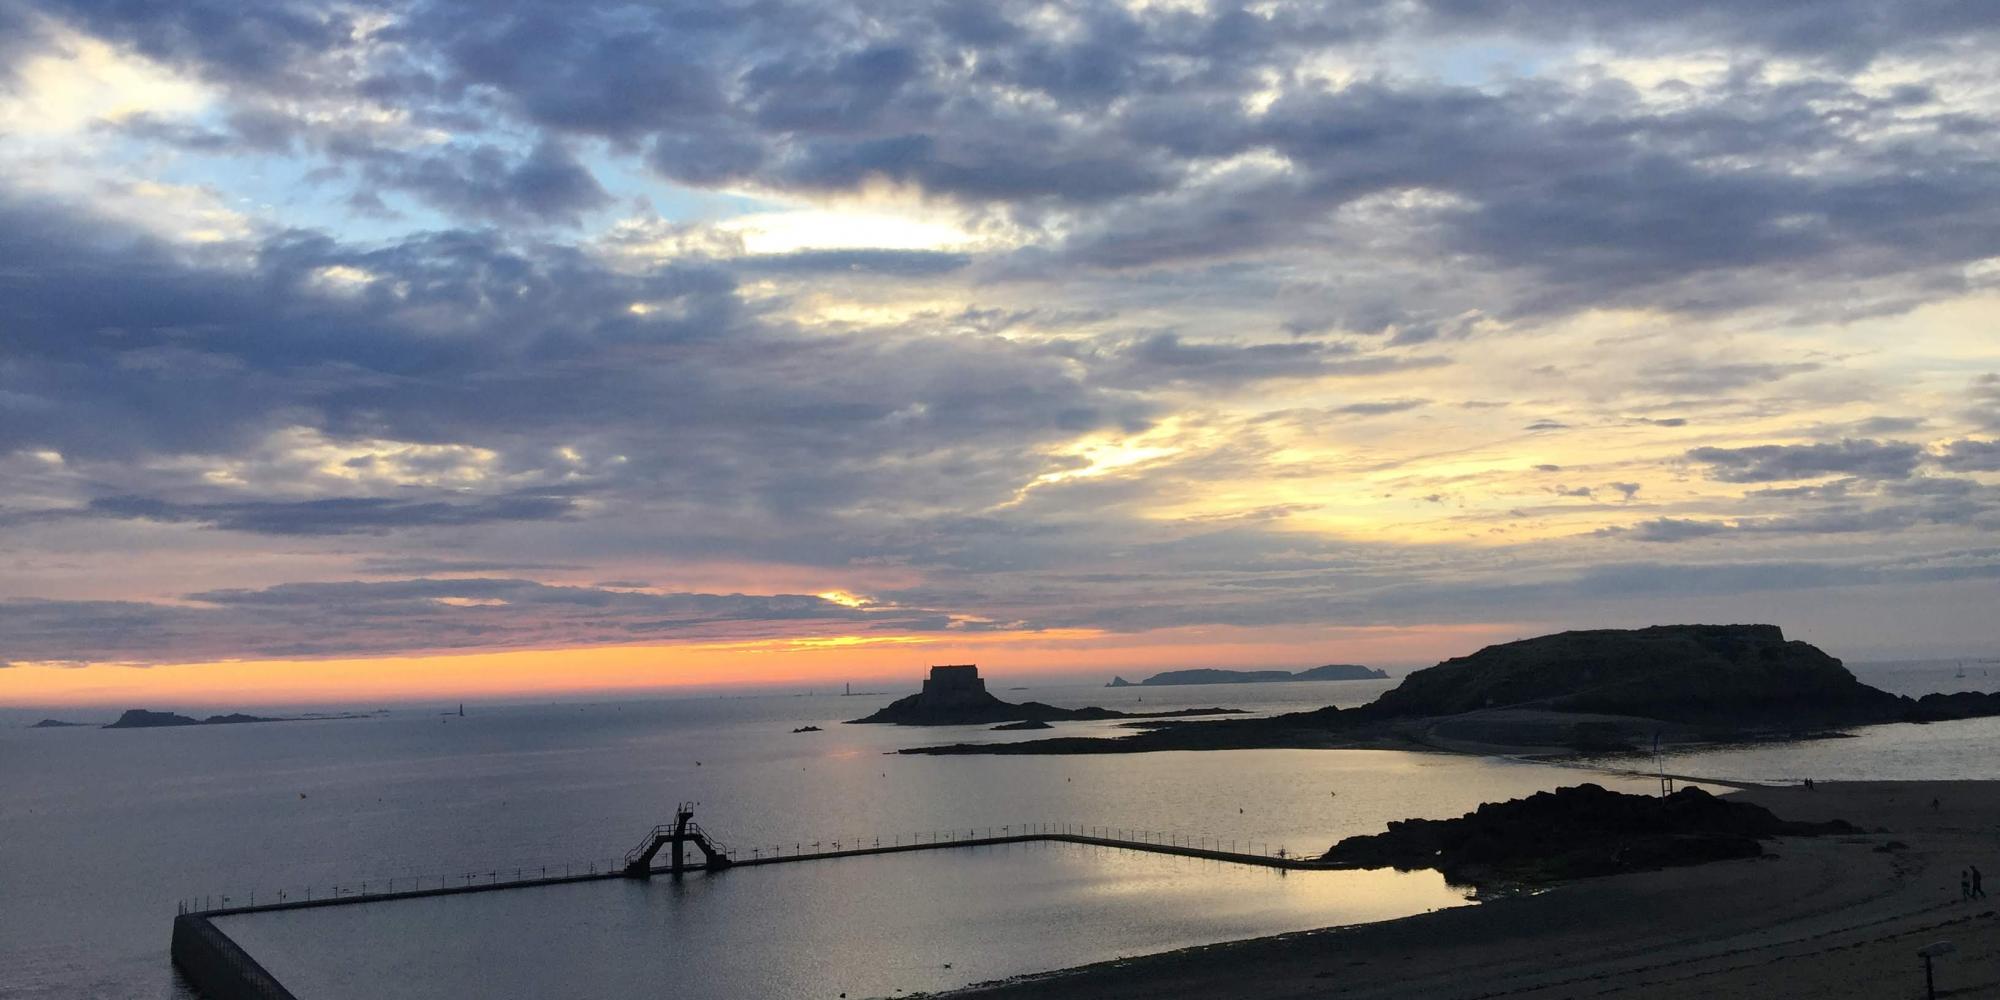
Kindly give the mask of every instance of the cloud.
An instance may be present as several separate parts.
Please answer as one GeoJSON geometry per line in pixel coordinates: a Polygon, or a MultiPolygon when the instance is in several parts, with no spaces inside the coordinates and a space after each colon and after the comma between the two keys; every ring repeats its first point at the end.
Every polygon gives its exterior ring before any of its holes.
{"type": "Polygon", "coordinates": [[[612,199],[592,174],[563,145],[545,140],[524,156],[515,156],[500,148],[483,144],[415,154],[393,149],[355,147],[346,151],[371,187],[401,190],[463,217],[501,222],[536,222],[578,225],[584,213],[608,205],[612,199]]]}
{"type": "Polygon", "coordinates": [[[1964,472],[1983,471],[1989,472],[2000,471],[2000,441],[1964,439],[1948,443],[1939,459],[1939,464],[1948,469],[1964,472]]]}
{"type": "Polygon", "coordinates": [[[1361,416],[1377,416],[1409,411],[1429,405],[1430,401],[1419,399],[1404,399],[1402,400],[1385,400],[1348,404],[1334,408],[1333,412],[1361,416]]]}
{"type": "Polygon", "coordinates": [[[1599,534],[1624,536],[1639,541],[1669,543],[1709,537],[1729,531],[1731,526],[1719,522],[1661,517],[1640,523],[1631,527],[1603,529],[1599,534]]]}
{"type": "Polygon", "coordinates": [[[815,596],[681,593],[655,594],[600,587],[553,586],[507,577],[286,584],[262,589],[233,589],[187,594],[178,602],[0,600],[0,663],[56,661],[166,663],[237,657],[288,658],[622,644],[723,634],[770,636],[937,629],[947,622],[942,614],[914,609],[856,609],[815,596]]]}
{"type": "Polygon", "coordinates": [[[1562,3],[1536,12],[1492,2],[1184,4],[567,3],[0,3],[0,118],[56,107],[63,121],[0,151],[0,540],[16,563],[0,594],[141,595],[15,607],[16,621],[104,655],[132,655],[152,628],[184,653],[331,651],[341,615],[358,650],[609,641],[650,621],[698,623],[671,635],[789,634],[781,603],[620,603],[634,587],[538,591],[558,580],[671,580],[694,595],[782,579],[784,588],[878,594],[895,607],[839,627],[1144,628],[1553,619],[1655,595],[1767,593],[1857,579],[1883,607],[1918,607],[1919,588],[1980,579],[1979,538],[1995,529],[1990,431],[2000,430],[2000,378],[1975,331],[1994,291],[2000,212],[1989,18],[1967,5],[1562,3]],[[164,87],[60,91],[29,71],[102,57],[164,87]],[[520,577],[485,589],[272,589],[273,579],[520,577]],[[1658,581],[1626,576],[1634,541],[1656,542],[1658,581]],[[1693,564],[1720,537],[1741,569],[1693,564]],[[1610,497],[1642,521],[1607,530],[1610,497]],[[1904,551],[1940,576],[1888,565],[1904,551]],[[1918,380],[1895,358],[1931,358],[1918,380]]]}
{"type": "Polygon", "coordinates": [[[86,509],[90,515],[170,522],[193,522],[225,530],[276,535],[329,535],[384,532],[401,528],[455,526],[494,522],[559,519],[575,513],[575,500],[558,496],[509,495],[460,503],[347,497],[291,502],[247,501],[189,504],[177,504],[146,497],[120,496],[94,498],[86,509]]]}
{"type": "Polygon", "coordinates": [[[1837,474],[1869,479],[1903,479],[1912,475],[1925,454],[1920,446],[1903,442],[1884,442],[1867,439],[1849,439],[1836,443],[1788,446],[1768,445],[1743,448],[1704,447],[1688,451],[1687,458],[1711,466],[1711,476],[1724,482],[1751,483],[1797,480],[1837,474]]]}

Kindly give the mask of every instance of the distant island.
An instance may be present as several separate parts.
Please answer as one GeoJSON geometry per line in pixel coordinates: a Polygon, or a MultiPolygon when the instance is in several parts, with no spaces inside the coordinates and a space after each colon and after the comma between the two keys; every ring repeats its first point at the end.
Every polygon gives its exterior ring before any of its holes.
{"type": "Polygon", "coordinates": [[[33,724],[29,728],[39,729],[60,728],[86,727],[90,724],[58,720],[46,718],[33,724]]]}
{"type": "Polygon", "coordinates": [[[1116,738],[1069,737],[996,744],[959,744],[901,751],[937,754],[1043,754],[1144,752],[1157,750],[1336,747],[1418,748],[1473,753],[1522,753],[1546,756],[1631,751],[1658,741],[1683,744],[1820,735],[1853,726],[1893,722],[1927,722],[2000,715],[2000,693],[1961,692],[1909,698],[1864,685],[1835,658],[1806,642],[1788,640],[1775,625],[1672,625],[1630,630],[1573,631],[1501,644],[1415,672],[1373,702],[1352,709],[1326,708],[1265,718],[1156,724],[1135,736],[1116,738]]]}
{"type": "MultiPolygon", "coordinates": [[[[318,721],[367,718],[369,713],[309,713],[301,716],[279,717],[267,717],[238,713],[215,715],[200,719],[175,713],[136,709],[128,709],[116,721],[100,728],[112,729],[162,728],[204,725],[222,725],[292,721],[318,721]]],[[[385,709],[372,714],[387,714],[385,709]]]]}
{"type": "Polygon", "coordinates": [[[1329,664],[1294,672],[1279,670],[1238,670],[1203,668],[1162,672],[1134,683],[1117,676],[1105,686],[1110,688],[1237,683],[1264,683],[1298,681],[1334,681],[1372,679],[1385,679],[1389,676],[1382,670],[1354,664],[1329,664]]]}
{"type": "Polygon", "coordinates": [[[1007,703],[989,693],[974,664],[933,666],[919,693],[898,700],[865,718],[850,720],[850,724],[889,724],[923,726],[1123,719],[1157,719],[1237,714],[1242,710],[1219,708],[1200,708],[1154,713],[1129,713],[1096,707],[1065,709],[1039,702],[1007,703]]]}
{"type": "Polygon", "coordinates": [[[237,713],[210,716],[202,720],[176,713],[152,711],[141,709],[131,709],[126,711],[114,722],[102,727],[108,729],[155,728],[202,725],[240,724],[258,722],[270,722],[283,720],[237,713]]]}

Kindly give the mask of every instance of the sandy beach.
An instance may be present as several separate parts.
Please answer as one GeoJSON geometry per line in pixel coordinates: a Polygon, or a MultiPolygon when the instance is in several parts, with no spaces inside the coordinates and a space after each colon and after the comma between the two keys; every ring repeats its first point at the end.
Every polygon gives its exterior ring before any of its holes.
{"type": "Polygon", "coordinates": [[[1936,961],[1938,997],[2000,997],[2000,923],[1989,900],[1961,901],[1960,872],[1974,864],[2000,889],[2000,782],[1819,782],[1816,788],[1746,788],[1729,793],[1796,820],[1845,819],[1872,833],[1861,836],[1774,840],[1763,858],[1579,881],[1469,907],[1383,923],[1238,942],[1104,964],[953,993],[954,1000],[1158,1000],[1162,998],[1527,998],[1533,1000],[1592,997],[1703,998],[1896,998],[1924,996],[1922,946],[1950,940],[1957,951],[1936,961]]]}

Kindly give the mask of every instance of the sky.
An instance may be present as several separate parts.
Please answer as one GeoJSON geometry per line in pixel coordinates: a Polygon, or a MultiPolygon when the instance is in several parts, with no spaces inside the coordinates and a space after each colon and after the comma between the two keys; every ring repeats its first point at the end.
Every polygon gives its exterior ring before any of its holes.
{"type": "Polygon", "coordinates": [[[1005,675],[1352,662],[1414,665],[1544,631],[1690,621],[1767,621],[1849,659],[2000,654],[2000,11],[1975,0],[1208,2],[791,2],[0,0],[0,704],[340,701],[914,678],[926,663],[970,660],[1005,675]]]}

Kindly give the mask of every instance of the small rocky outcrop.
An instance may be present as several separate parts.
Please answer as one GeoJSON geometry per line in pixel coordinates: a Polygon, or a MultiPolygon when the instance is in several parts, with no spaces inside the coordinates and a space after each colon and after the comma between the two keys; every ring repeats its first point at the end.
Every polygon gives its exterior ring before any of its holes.
{"type": "Polygon", "coordinates": [[[88,724],[46,718],[33,724],[28,728],[39,729],[83,727],[88,724]]]}
{"type": "Polygon", "coordinates": [[[1096,707],[1066,709],[1038,702],[1008,703],[990,694],[974,665],[934,666],[920,693],[907,696],[862,719],[850,720],[854,724],[889,724],[921,726],[991,724],[1011,722],[1091,721],[1115,719],[1169,718],[1233,714],[1241,710],[1218,708],[1203,708],[1154,713],[1128,713],[1096,707]]]}
{"type": "Polygon", "coordinates": [[[1007,723],[991,727],[993,731],[1015,731],[1044,730],[1053,728],[1048,722],[1039,720],[1027,720],[1019,722],[1007,723]]]}
{"type": "Polygon", "coordinates": [[[1916,700],[1906,716],[1907,721],[1918,722],[1944,721],[2000,715],[2000,692],[1986,693],[1976,692],[1929,693],[1916,700]]]}
{"type": "Polygon", "coordinates": [[[1324,860],[1357,868],[1438,869],[1454,884],[1490,887],[1502,884],[1529,884],[1759,856],[1763,851],[1761,841],[1773,837],[1860,833],[1847,822],[1807,823],[1782,820],[1760,806],[1718,798],[1698,788],[1685,788],[1665,798],[1612,792],[1592,783],[1488,805],[1449,821],[1416,819],[1389,823],[1386,833],[1345,838],[1324,854],[1324,860]]]}
{"type": "MultiPolygon", "coordinates": [[[[1295,672],[1280,670],[1242,670],[1202,668],[1162,672],[1140,681],[1138,686],[1161,686],[1234,683],[1264,683],[1298,681],[1325,681],[1387,678],[1387,674],[1381,670],[1353,664],[1329,664],[1295,672]]],[[[1110,686],[1132,686],[1117,679],[1110,686]]]]}
{"type": "Polygon", "coordinates": [[[807,725],[790,730],[793,734],[814,733],[822,731],[821,727],[813,725],[807,725]]]}
{"type": "Polygon", "coordinates": [[[1114,678],[1105,686],[1109,688],[1121,688],[1135,686],[1132,682],[1128,681],[1121,676],[1114,676],[1114,678]]]}
{"type": "Polygon", "coordinates": [[[210,716],[202,720],[170,712],[159,712],[140,709],[130,709],[121,714],[119,719],[103,727],[108,729],[153,728],[206,725],[217,725],[283,721],[279,719],[236,713],[210,716]]]}
{"type": "Polygon", "coordinates": [[[169,712],[161,712],[139,709],[125,710],[117,720],[103,727],[109,729],[138,728],[151,728],[200,725],[201,721],[191,717],[169,712]]]}

